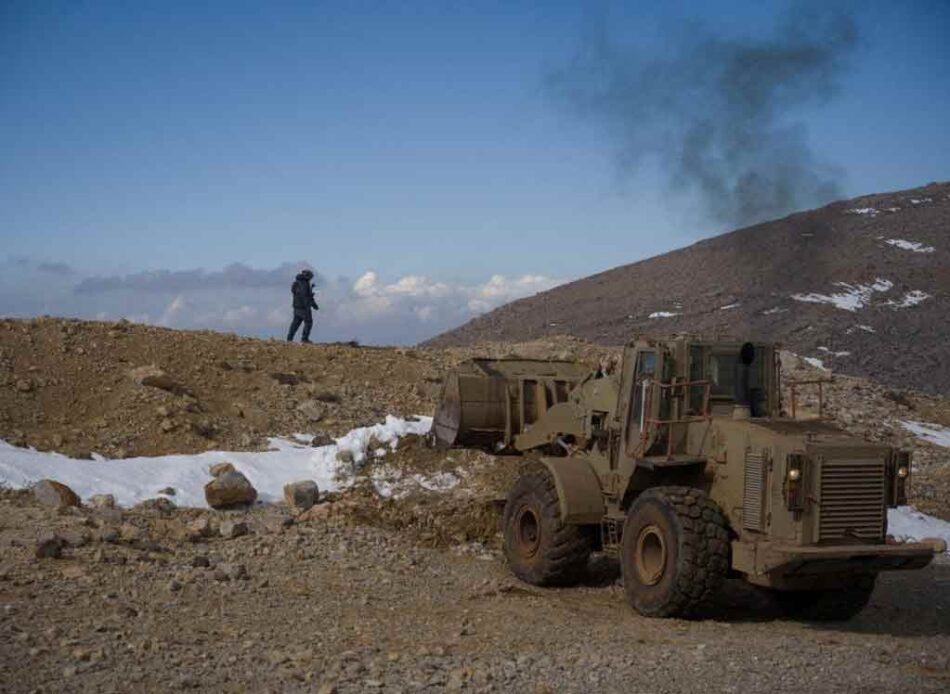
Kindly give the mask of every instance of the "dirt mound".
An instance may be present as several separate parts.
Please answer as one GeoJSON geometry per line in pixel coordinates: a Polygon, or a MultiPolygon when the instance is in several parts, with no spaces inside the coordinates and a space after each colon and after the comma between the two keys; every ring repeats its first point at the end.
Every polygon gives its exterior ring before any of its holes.
{"type": "Polygon", "coordinates": [[[796,353],[820,358],[840,372],[867,377],[887,385],[950,394],[950,332],[950,248],[946,231],[950,222],[950,184],[942,183],[905,191],[860,197],[708,239],[676,251],[594,275],[506,305],[424,343],[431,347],[457,346],[490,341],[525,341],[565,333],[603,344],[621,344],[639,333],[733,334],[782,343],[796,353]]]}
{"type": "Polygon", "coordinates": [[[299,345],[212,332],[178,331],[123,322],[106,323],[45,318],[0,321],[0,437],[12,444],[62,452],[78,458],[95,452],[112,458],[212,450],[254,450],[266,447],[266,437],[302,433],[338,436],[353,428],[381,421],[388,414],[430,414],[445,371],[475,353],[512,354],[522,349],[529,356],[556,356],[596,362],[599,349],[573,339],[523,346],[508,344],[447,350],[360,347],[352,344],[299,345]]]}

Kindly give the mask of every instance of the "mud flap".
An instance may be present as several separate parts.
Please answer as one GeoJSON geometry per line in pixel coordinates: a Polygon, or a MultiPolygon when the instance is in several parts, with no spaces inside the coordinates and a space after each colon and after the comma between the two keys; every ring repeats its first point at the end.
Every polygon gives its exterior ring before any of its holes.
{"type": "Polygon", "coordinates": [[[564,523],[577,525],[600,524],[605,512],[604,502],[600,484],[597,475],[586,461],[576,458],[564,458],[542,457],[541,461],[552,475],[558,495],[561,519],[564,523]]]}

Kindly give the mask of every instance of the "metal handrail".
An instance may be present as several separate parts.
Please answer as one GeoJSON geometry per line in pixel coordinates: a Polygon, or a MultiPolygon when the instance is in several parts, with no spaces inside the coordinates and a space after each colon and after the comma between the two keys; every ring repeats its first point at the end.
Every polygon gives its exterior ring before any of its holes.
{"type": "Polygon", "coordinates": [[[667,438],[666,453],[669,458],[672,454],[672,439],[673,427],[677,424],[683,424],[698,421],[707,421],[711,419],[710,402],[712,382],[708,379],[696,380],[675,380],[669,383],[654,381],[647,379],[642,384],[641,422],[640,433],[640,449],[645,455],[649,437],[649,427],[667,425],[666,434],[667,438]],[[646,416],[647,409],[652,407],[652,402],[654,389],[661,393],[665,390],[671,390],[675,388],[682,388],[684,393],[688,393],[688,389],[701,385],[704,389],[703,403],[701,413],[697,415],[682,415],[678,417],[664,419],[646,416]]]}
{"type": "Polygon", "coordinates": [[[786,383],[790,388],[791,410],[791,419],[797,419],[797,387],[807,385],[818,385],[818,418],[821,419],[824,415],[824,407],[823,386],[834,382],[832,378],[821,379],[787,380],[786,383]]]}

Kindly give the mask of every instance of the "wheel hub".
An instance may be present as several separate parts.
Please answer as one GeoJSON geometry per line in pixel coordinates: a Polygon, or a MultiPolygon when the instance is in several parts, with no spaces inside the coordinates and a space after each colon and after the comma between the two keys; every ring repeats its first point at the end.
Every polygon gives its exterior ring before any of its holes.
{"type": "Polygon", "coordinates": [[[533,508],[527,507],[523,507],[519,512],[517,516],[515,525],[518,542],[518,550],[521,555],[525,557],[532,557],[537,553],[540,546],[541,538],[541,530],[540,519],[537,513],[533,508]]]}
{"type": "Polygon", "coordinates": [[[646,585],[655,585],[661,580],[664,574],[667,556],[666,546],[662,533],[656,525],[648,525],[641,530],[637,538],[636,547],[635,564],[639,581],[646,585]]]}

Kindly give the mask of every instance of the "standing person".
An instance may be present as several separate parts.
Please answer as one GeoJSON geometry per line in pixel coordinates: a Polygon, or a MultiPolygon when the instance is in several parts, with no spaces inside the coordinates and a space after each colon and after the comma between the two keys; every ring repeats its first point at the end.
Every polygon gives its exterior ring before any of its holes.
{"type": "Polygon", "coordinates": [[[314,275],[311,270],[305,269],[297,275],[291,288],[293,299],[293,310],[294,316],[287,337],[287,342],[292,342],[296,332],[303,323],[302,343],[309,344],[313,321],[312,310],[320,310],[314,299],[313,287],[311,281],[314,275]]]}

